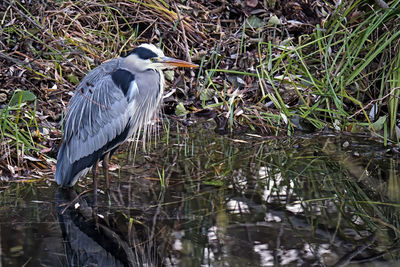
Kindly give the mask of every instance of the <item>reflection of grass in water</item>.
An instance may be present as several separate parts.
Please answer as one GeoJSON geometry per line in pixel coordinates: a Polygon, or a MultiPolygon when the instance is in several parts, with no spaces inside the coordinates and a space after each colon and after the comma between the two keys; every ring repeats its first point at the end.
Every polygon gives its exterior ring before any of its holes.
{"type": "MultiPolygon", "coordinates": [[[[6,187],[0,189],[0,213],[2,217],[1,220],[6,218],[7,214],[6,210],[7,211],[14,213],[13,209],[19,207],[23,207],[27,204],[28,200],[38,195],[38,190],[44,190],[42,189],[38,189],[36,182],[25,182],[21,183],[17,182],[15,183],[8,183],[6,187]]],[[[39,205],[33,205],[38,209],[39,209],[39,205]]],[[[38,214],[39,210],[33,212],[38,214]]]]}
{"type": "Polygon", "coordinates": [[[321,224],[336,228],[337,234],[345,237],[344,231],[348,226],[358,233],[364,230],[374,233],[383,227],[394,231],[395,236],[399,234],[399,212],[395,208],[398,204],[389,203],[390,200],[382,190],[386,185],[384,173],[380,178],[368,170],[371,166],[375,168],[372,160],[364,164],[359,158],[349,155],[335,146],[328,138],[320,155],[310,156],[309,151],[297,151],[298,159],[282,167],[287,176],[283,176],[289,186],[293,182],[292,189],[298,199],[296,203],[300,203],[311,225],[317,227],[321,224]]]}
{"type": "MultiPolygon", "coordinates": [[[[260,217],[256,209],[282,210],[292,216],[300,217],[307,221],[311,232],[315,233],[322,229],[330,233],[331,242],[336,239],[359,243],[358,238],[366,238],[370,235],[376,235],[378,244],[387,249],[395,241],[399,233],[399,204],[390,202],[396,198],[388,198],[388,194],[395,195],[396,189],[392,178],[387,182],[386,166],[376,158],[370,157],[371,150],[376,149],[376,153],[382,153],[378,144],[375,149],[372,143],[368,144],[368,151],[364,151],[362,146],[358,152],[357,147],[345,149],[341,146],[342,139],[328,138],[318,138],[291,140],[272,140],[255,144],[251,143],[245,144],[246,138],[242,136],[243,142],[232,142],[226,137],[213,137],[201,130],[189,135],[194,139],[189,138],[194,156],[178,152],[185,148],[174,146],[170,154],[178,154],[177,161],[181,166],[177,170],[185,181],[185,195],[182,200],[184,217],[189,218],[184,225],[186,234],[195,238],[204,238],[204,230],[217,225],[222,230],[233,223],[242,222],[252,223],[253,217],[260,217]],[[227,206],[230,200],[234,200],[243,206],[236,210],[229,210],[227,206]],[[289,207],[298,207],[300,211],[290,211],[289,207]]],[[[393,161],[388,171],[393,178],[398,167],[393,161]]],[[[310,240],[311,236],[303,236],[305,241],[310,240]]]]}
{"type": "MultiPolygon", "coordinates": [[[[205,248],[218,245],[228,247],[231,238],[236,238],[232,233],[238,227],[257,229],[261,234],[269,234],[261,226],[270,225],[264,220],[269,212],[276,212],[283,215],[279,217],[286,230],[290,226],[297,243],[316,244],[336,244],[337,240],[343,240],[356,246],[366,240],[358,238],[365,237],[371,233],[376,234],[378,249],[387,250],[395,241],[398,236],[399,212],[395,200],[396,184],[395,180],[398,169],[398,163],[390,159],[385,166],[381,163],[388,160],[381,157],[373,157],[358,147],[343,149],[341,138],[277,139],[263,141],[255,138],[210,135],[211,130],[180,128],[179,133],[169,132],[170,146],[158,145],[156,149],[149,151],[157,164],[148,163],[155,168],[149,171],[146,165],[142,166],[145,174],[138,179],[159,174],[159,181],[155,180],[154,185],[169,185],[159,196],[153,199],[152,207],[147,208],[148,202],[143,202],[146,215],[157,209],[157,219],[160,218],[160,236],[153,237],[167,243],[175,238],[170,236],[173,231],[183,231],[182,247],[188,251],[192,262],[199,263],[203,260],[205,248]],[[305,227],[300,229],[294,221],[298,219],[305,227]],[[327,233],[322,240],[320,232],[327,233]],[[354,156],[354,151],[358,152],[361,156],[354,156]],[[208,236],[211,231],[216,236],[208,236]],[[298,210],[289,209],[296,206],[298,210]]],[[[36,186],[22,186],[16,183],[0,201],[9,207],[14,193],[19,193],[18,199],[26,198],[26,193],[36,194],[36,186]]],[[[127,210],[124,214],[128,231],[127,237],[132,240],[135,224],[150,225],[148,217],[139,217],[127,210]]],[[[370,143],[367,149],[379,152],[379,148],[370,143]]]]}

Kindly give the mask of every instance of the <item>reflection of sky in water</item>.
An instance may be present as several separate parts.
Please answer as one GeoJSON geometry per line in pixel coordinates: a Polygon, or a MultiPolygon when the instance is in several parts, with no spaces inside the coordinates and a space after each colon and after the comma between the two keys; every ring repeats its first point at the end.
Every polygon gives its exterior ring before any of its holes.
{"type": "Polygon", "coordinates": [[[338,261],[338,256],[333,250],[332,252],[331,245],[329,244],[313,244],[305,243],[304,246],[303,252],[304,251],[302,258],[306,259],[310,259],[309,260],[316,258],[317,258],[321,261],[319,262],[324,262],[325,264],[330,265],[338,261]]]}
{"type": "MultiPolygon", "coordinates": [[[[289,194],[292,198],[296,195],[293,191],[294,183],[292,180],[289,180],[290,190],[286,185],[282,185],[285,181],[280,172],[277,173],[270,168],[269,167],[261,166],[258,171],[259,179],[267,179],[266,185],[263,190],[263,200],[269,203],[276,202],[274,201],[279,200],[282,202],[286,201],[286,198],[289,194]]],[[[286,209],[294,213],[300,213],[304,211],[300,204],[295,203],[286,205],[286,209]]]]}
{"type": "MultiPolygon", "coordinates": [[[[278,263],[276,261],[277,259],[280,265],[289,265],[293,264],[307,266],[305,261],[317,258],[326,264],[335,263],[338,259],[338,255],[331,250],[331,244],[314,244],[304,243],[302,249],[298,249],[290,248],[286,249],[283,247],[276,248],[272,247],[270,248],[268,243],[262,243],[258,241],[254,241],[252,245],[254,251],[259,257],[257,266],[274,266],[278,263]],[[276,257],[274,260],[274,251],[276,257]]],[[[228,259],[230,255],[228,251],[223,247],[219,252],[219,256],[217,261],[214,254],[213,247],[215,250],[218,246],[223,244],[232,237],[227,236],[217,229],[219,228],[212,225],[207,232],[208,241],[209,247],[204,248],[204,258],[206,262],[214,263],[219,262],[223,262],[225,261],[220,259],[228,259]]],[[[180,244],[180,248],[174,246],[174,249],[181,250],[182,248],[180,244]]],[[[207,264],[203,264],[200,266],[211,266],[207,264]]]]}
{"type": "MultiPolygon", "coordinates": [[[[205,248],[204,253],[204,254],[203,258],[207,260],[205,261],[209,261],[214,262],[215,260],[214,252],[209,248],[205,248]]],[[[199,266],[211,266],[207,264],[206,264],[202,264],[199,266]]]]}
{"type": "Polygon", "coordinates": [[[247,189],[247,182],[248,184],[247,177],[242,169],[237,169],[239,170],[234,170],[232,174],[233,182],[233,184],[229,184],[228,187],[229,189],[235,188],[242,191],[247,189]]]}
{"type": "Polygon", "coordinates": [[[273,213],[267,212],[265,217],[264,218],[265,221],[268,222],[280,222],[283,220],[278,216],[271,214],[273,213]]]}
{"type": "MultiPolygon", "coordinates": [[[[154,162],[144,163],[143,167],[134,170],[140,174],[131,175],[127,168],[121,170],[121,178],[112,182],[121,184],[121,201],[131,209],[121,210],[123,214],[130,214],[133,206],[135,211],[131,216],[142,223],[132,229],[152,229],[152,222],[156,223],[154,237],[157,242],[153,251],[162,251],[162,259],[166,266],[188,266],[196,260],[195,266],[275,266],[279,265],[300,266],[316,266],[336,264],[339,259],[351,253],[359,246],[366,243],[365,238],[371,235],[364,214],[370,216],[369,209],[362,213],[354,213],[355,207],[348,200],[348,192],[360,206],[369,201],[355,189],[368,196],[369,191],[363,191],[364,186],[362,182],[348,175],[347,169],[341,172],[345,167],[333,159],[326,164],[329,157],[322,153],[322,159],[316,152],[300,154],[300,148],[292,151],[293,155],[285,151],[265,150],[265,157],[257,147],[258,156],[254,156],[254,147],[232,146],[232,154],[215,157],[209,151],[227,151],[227,147],[221,148],[216,141],[210,148],[208,135],[205,143],[195,147],[199,150],[194,158],[175,159],[175,154],[162,154],[163,150],[156,152],[167,160],[163,163],[167,165],[178,162],[165,172],[170,174],[171,182],[164,192],[165,204],[155,208],[160,201],[157,194],[158,179],[143,179],[143,177],[157,177],[157,170],[150,171],[154,162]],[[205,160],[196,159],[202,157],[202,149],[207,150],[205,160]],[[223,183],[204,183],[209,180],[223,183]],[[217,168],[229,165],[229,169],[217,168]],[[240,152],[239,156],[234,155],[236,150],[240,152]]],[[[10,239],[17,240],[37,240],[39,234],[45,236],[45,231],[41,232],[37,229],[26,231],[19,229],[8,223],[12,220],[6,217],[0,230],[2,240],[10,239]],[[10,235],[10,228],[21,235],[10,235]],[[31,239],[24,237],[31,233],[31,239]]],[[[358,256],[367,258],[387,250],[392,241],[389,237],[385,237],[385,244],[374,243],[365,254],[358,256]]],[[[37,213],[48,219],[50,208],[43,209],[38,207],[52,202],[47,199],[43,201],[39,198],[28,203],[37,204],[37,213]]],[[[108,207],[109,201],[106,193],[98,193],[103,207],[108,207]]],[[[380,171],[379,185],[389,186],[385,183],[385,171],[380,171]]],[[[31,213],[21,209],[16,220],[31,213]]],[[[3,246],[1,253],[10,259],[7,246],[3,246]]],[[[148,240],[144,236],[143,240],[138,240],[136,244],[147,244],[148,240]]],[[[80,210],[79,203],[70,207],[76,210],[80,210]]],[[[380,206],[376,206],[383,214],[387,211],[380,206]]],[[[390,216],[396,212],[386,207],[390,216]]],[[[376,201],[375,192],[370,196],[372,201],[376,201]]],[[[64,252],[59,250],[51,255],[58,255],[64,252]]],[[[30,256],[36,257],[34,253],[25,253],[30,256]]],[[[116,214],[110,214],[111,222],[116,214]]],[[[44,196],[52,196],[52,191],[44,196]]],[[[386,225],[380,224],[381,230],[386,225]]],[[[44,239],[42,244],[49,244],[44,239]]],[[[380,196],[379,201],[386,200],[380,196]]],[[[387,222],[382,215],[382,221],[387,222]]],[[[29,211],[35,211],[34,207],[29,211]]]]}
{"type": "Polygon", "coordinates": [[[260,263],[261,266],[274,266],[274,259],[273,254],[271,250],[268,250],[268,244],[254,244],[254,251],[259,254],[260,258],[261,258],[260,263]]]}
{"type": "Polygon", "coordinates": [[[290,249],[288,250],[278,250],[278,255],[281,259],[280,264],[285,265],[289,264],[296,261],[301,264],[303,262],[299,261],[299,257],[298,250],[294,249],[290,249]]]}
{"type": "Polygon", "coordinates": [[[296,203],[294,204],[288,204],[286,205],[286,209],[291,212],[296,214],[298,213],[302,213],[304,210],[301,204],[300,203],[296,203]]]}
{"type": "Polygon", "coordinates": [[[237,214],[250,213],[250,212],[249,208],[247,204],[241,201],[237,201],[237,200],[232,199],[227,202],[227,209],[230,213],[235,214],[237,214]]]}
{"type": "Polygon", "coordinates": [[[183,248],[181,239],[182,239],[184,235],[184,231],[175,231],[173,234],[173,235],[175,238],[173,245],[173,249],[178,251],[183,249],[181,248],[183,248]]]}
{"type": "Polygon", "coordinates": [[[210,243],[214,243],[218,241],[217,234],[217,228],[218,230],[217,226],[213,226],[208,230],[207,234],[208,240],[210,243]]]}

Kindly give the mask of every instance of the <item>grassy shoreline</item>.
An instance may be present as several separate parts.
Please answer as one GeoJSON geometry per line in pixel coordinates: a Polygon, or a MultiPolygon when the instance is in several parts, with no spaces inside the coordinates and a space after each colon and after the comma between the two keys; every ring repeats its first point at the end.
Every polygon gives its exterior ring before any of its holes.
{"type": "Polygon", "coordinates": [[[55,1],[40,5],[35,4],[25,5],[18,1],[4,2],[0,7],[0,72],[2,83],[0,90],[0,125],[2,160],[0,176],[25,176],[34,168],[51,173],[61,135],[60,122],[72,92],[85,73],[104,61],[125,53],[141,42],[159,43],[168,55],[185,59],[189,57],[201,66],[198,72],[179,72],[169,79],[164,108],[166,114],[173,116],[179,121],[190,120],[195,113],[210,112],[222,122],[225,132],[230,133],[241,127],[263,135],[290,135],[297,131],[316,132],[326,128],[340,132],[364,133],[380,138],[385,145],[400,147],[399,109],[400,83],[400,53],[399,2],[389,2],[388,10],[362,1],[347,1],[338,7],[326,2],[313,2],[319,4],[294,6],[284,2],[269,7],[261,3],[254,7],[228,2],[218,3],[159,1],[93,1],[55,1]]]}

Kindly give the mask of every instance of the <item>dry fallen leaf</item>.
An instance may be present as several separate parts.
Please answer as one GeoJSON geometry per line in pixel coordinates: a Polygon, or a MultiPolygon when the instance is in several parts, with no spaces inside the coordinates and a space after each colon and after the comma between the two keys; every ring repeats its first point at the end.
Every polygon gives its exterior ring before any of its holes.
{"type": "Polygon", "coordinates": [[[43,160],[30,156],[26,155],[25,154],[23,158],[33,162],[38,162],[43,160]]]}
{"type": "Polygon", "coordinates": [[[258,4],[258,0],[247,0],[246,3],[248,7],[250,7],[255,8],[258,4]]]}

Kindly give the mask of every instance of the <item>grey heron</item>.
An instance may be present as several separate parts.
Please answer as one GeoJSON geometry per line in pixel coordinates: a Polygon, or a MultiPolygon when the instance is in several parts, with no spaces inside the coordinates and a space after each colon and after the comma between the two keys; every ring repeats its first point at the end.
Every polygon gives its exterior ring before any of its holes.
{"type": "Polygon", "coordinates": [[[162,70],[169,67],[198,67],[197,65],[184,61],[164,56],[163,51],[151,44],[142,44],[134,49],[127,56],[114,59],[104,63],[90,71],[82,80],[78,86],[68,105],[64,123],[64,132],[61,145],[58,153],[55,177],[57,183],[63,187],[71,187],[93,167],[94,188],[97,192],[97,164],[102,159],[107,185],[109,188],[108,167],[109,156],[124,142],[131,137],[137,137],[143,128],[144,133],[142,137],[146,135],[146,124],[154,118],[160,107],[164,86],[164,78],[162,70]]]}

